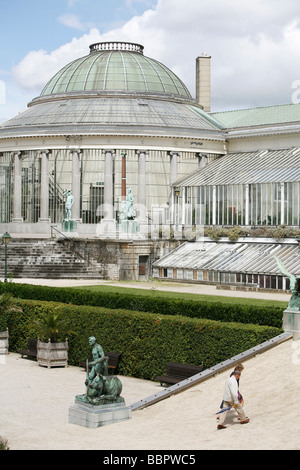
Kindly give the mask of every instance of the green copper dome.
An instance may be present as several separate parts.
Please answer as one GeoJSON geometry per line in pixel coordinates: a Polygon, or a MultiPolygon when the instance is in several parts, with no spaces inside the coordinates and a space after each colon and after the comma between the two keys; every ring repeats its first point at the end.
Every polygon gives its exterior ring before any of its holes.
{"type": "Polygon", "coordinates": [[[112,92],[153,93],[173,95],[186,99],[192,99],[187,87],[183,83],[173,72],[160,62],[143,55],[143,46],[136,44],[120,42],[110,42],[108,43],[98,43],[90,46],[90,54],[81,58],[75,60],[64,67],[47,83],[40,96],[44,96],[57,94],[91,92],[112,92]]]}
{"type": "Polygon", "coordinates": [[[41,94],[30,102],[26,110],[0,126],[0,135],[21,136],[61,135],[68,136],[85,135],[140,136],[169,137],[223,139],[220,125],[206,113],[202,109],[179,78],[164,65],[143,55],[143,47],[137,44],[114,42],[93,44],[90,48],[90,55],[75,60],[59,71],[47,84],[41,94]]]}

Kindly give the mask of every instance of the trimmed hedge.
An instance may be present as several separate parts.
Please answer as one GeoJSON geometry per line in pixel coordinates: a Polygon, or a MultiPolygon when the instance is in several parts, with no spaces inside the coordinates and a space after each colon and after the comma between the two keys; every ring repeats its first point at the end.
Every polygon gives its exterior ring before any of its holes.
{"type": "Polygon", "coordinates": [[[76,305],[86,305],[102,307],[113,309],[122,309],[134,311],[158,313],[162,315],[180,315],[192,318],[204,318],[217,321],[228,322],[250,323],[260,325],[264,325],[278,328],[282,327],[283,307],[258,306],[207,301],[182,300],[135,294],[127,294],[95,292],[87,289],[75,289],[12,283],[0,283],[0,293],[4,290],[8,290],[16,297],[26,299],[49,301],[54,300],[58,302],[69,303],[76,305]]]}
{"type": "Polygon", "coordinates": [[[32,320],[37,318],[44,312],[60,311],[65,320],[68,328],[77,333],[69,337],[69,364],[77,366],[89,356],[91,351],[88,341],[89,336],[94,335],[105,350],[117,351],[122,354],[119,365],[119,374],[127,376],[131,376],[154,381],[157,376],[165,373],[165,366],[168,361],[174,361],[199,365],[208,368],[212,366],[278,335],[283,332],[280,328],[248,324],[219,322],[211,320],[185,317],[178,315],[161,315],[145,312],[130,312],[125,310],[73,305],[63,303],[16,299],[15,303],[23,309],[22,313],[8,312],[0,316],[0,330],[8,326],[10,334],[10,350],[16,352],[20,349],[26,347],[28,339],[32,337],[37,337],[37,333],[32,325],[32,320]]]}

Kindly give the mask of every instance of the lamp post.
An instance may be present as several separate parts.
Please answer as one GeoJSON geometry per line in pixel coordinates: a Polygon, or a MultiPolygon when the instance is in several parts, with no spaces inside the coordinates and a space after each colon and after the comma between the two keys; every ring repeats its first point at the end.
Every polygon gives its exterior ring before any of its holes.
{"type": "Polygon", "coordinates": [[[7,282],[7,245],[10,243],[11,237],[7,231],[2,237],[2,241],[5,246],[5,271],[4,282],[7,282]]]}

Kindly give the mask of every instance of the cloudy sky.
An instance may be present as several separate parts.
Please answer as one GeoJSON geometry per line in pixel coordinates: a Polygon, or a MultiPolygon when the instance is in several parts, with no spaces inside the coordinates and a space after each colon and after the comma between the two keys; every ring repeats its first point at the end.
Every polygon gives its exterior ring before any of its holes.
{"type": "Polygon", "coordinates": [[[88,54],[90,43],[111,40],[134,42],[145,45],[144,54],[162,62],[174,71],[185,83],[195,97],[195,58],[204,52],[212,56],[212,111],[216,111],[295,102],[300,96],[300,23],[299,0],[93,0],[0,0],[1,12],[0,49],[0,123],[26,108],[28,102],[39,94],[48,80],[65,65],[74,59],[88,54]]]}

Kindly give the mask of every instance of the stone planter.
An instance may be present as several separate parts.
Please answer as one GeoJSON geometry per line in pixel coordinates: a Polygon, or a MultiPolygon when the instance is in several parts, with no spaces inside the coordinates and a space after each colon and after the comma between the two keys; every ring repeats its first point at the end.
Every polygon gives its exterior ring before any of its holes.
{"type": "Polygon", "coordinates": [[[8,328],[5,329],[7,330],[0,332],[0,354],[8,354],[9,339],[9,335],[8,328]]]}
{"type": "Polygon", "coordinates": [[[66,367],[68,364],[68,343],[67,338],[65,342],[59,342],[51,343],[49,339],[48,342],[45,342],[38,340],[37,345],[37,359],[38,365],[48,367],[48,368],[60,366],[66,367]]]}

